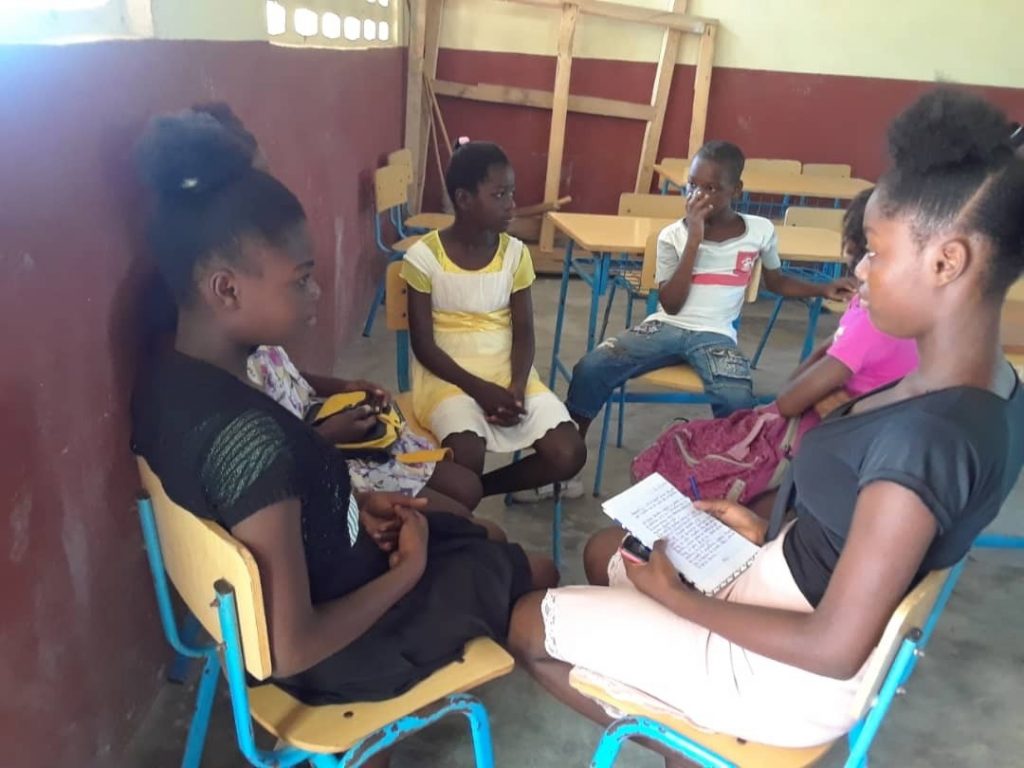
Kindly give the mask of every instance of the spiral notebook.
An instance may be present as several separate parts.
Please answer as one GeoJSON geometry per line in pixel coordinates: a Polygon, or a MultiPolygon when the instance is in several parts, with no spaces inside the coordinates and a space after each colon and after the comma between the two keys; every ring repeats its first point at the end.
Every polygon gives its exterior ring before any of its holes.
{"type": "Polygon", "coordinates": [[[603,511],[649,548],[659,539],[667,539],[667,555],[684,579],[704,594],[713,595],[732,582],[752,564],[759,550],[757,546],[712,516],[696,509],[690,499],[656,472],[602,504],[603,511]]]}

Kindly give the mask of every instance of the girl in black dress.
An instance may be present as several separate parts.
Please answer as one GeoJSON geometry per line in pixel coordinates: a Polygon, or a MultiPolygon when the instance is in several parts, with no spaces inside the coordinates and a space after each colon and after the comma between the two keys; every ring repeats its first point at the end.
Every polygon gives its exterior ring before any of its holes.
{"type": "Polygon", "coordinates": [[[555,585],[558,577],[549,558],[527,556],[518,545],[488,540],[484,529],[463,517],[430,511],[427,500],[392,494],[352,494],[343,456],[316,432],[248,383],[245,362],[255,345],[281,345],[315,321],[319,288],[313,276],[313,257],[303,208],[293,194],[272,176],[252,166],[252,149],[208,115],[190,114],[155,119],[139,146],[140,169],[156,200],[149,233],[160,271],[179,307],[175,347],[146,361],[133,396],[133,449],[151,465],[173,500],[195,514],[220,523],[251,551],[260,569],[268,618],[275,681],[307,702],[342,702],[392,697],[458,657],[466,641],[482,635],[505,641],[512,604],[530,589],[555,585]]]}

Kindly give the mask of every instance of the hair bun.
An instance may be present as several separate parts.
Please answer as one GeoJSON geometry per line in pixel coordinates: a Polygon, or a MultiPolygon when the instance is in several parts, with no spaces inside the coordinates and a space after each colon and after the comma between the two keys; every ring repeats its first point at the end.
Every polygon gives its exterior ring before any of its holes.
{"type": "Polygon", "coordinates": [[[243,175],[251,169],[254,156],[254,148],[248,145],[210,114],[188,110],[176,115],[155,117],[150,123],[139,142],[137,149],[137,163],[142,180],[161,196],[192,196],[208,193],[243,175]]]}
{"type": "Polygon", "coordinates": [[[1012,154],[1010,139],[1010,123],[1004,114],[983,99],[967,92],[951,88],[940,88],[924,95],[893,121],[888,133],[889,152],[896,169],[901,173],[919,175],[961,170],[971,166],[988,169],[1005,162],[1012,154]]]}

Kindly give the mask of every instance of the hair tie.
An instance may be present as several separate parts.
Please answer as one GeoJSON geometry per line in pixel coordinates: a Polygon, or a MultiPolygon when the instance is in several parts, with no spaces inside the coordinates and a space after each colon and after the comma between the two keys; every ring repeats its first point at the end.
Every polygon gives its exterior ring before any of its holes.
{"type": "Polygon", "coordinates": [[[466,144],[470,143],[471,139],[467,136],[460,136],[457,140],[457,146],[462,146],[466,144]]]}
{"type": "Polygon", "coordinates": [[[193,189],[199,185],[199,179],[195,177],[188,177],[183,179],[180,185],[181,189],[193,189]]]}

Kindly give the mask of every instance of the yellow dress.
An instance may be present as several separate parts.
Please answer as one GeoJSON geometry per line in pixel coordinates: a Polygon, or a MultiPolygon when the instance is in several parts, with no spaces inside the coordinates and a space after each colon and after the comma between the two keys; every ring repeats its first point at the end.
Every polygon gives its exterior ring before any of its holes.
{"type": "MultiPolygon", "coordinates": [[[[464,270],[451,261],[444,249],[438,231],[426,235],[405,254],[402,275],[412,289],[431,296],[434,338],[438,346],[471,374],[506,388],[510,384],[512,340],[510,300],[512,293],[528,288],[536,280],[529,252],[522,241],[502,233],[492,261],[480,270],[464,270]]],[[[509,452],[529,447],[558,424],[571,421],[565,406],[541,381],[535,369],[531,369],[526,390],[525,415],[519,424],[507,428],[488,423],[480,406],[458,387],[436,376],[413,360],[413,406],[416,417],[441,440],[451,434],[468,430],[484,437],[489,451],[509,452]]]]}

